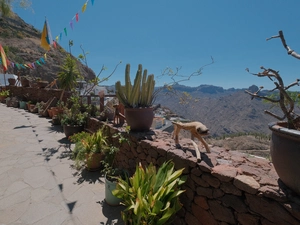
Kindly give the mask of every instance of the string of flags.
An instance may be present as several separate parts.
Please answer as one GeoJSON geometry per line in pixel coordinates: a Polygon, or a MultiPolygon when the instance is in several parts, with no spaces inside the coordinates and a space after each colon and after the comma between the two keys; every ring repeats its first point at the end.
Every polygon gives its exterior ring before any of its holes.
{"type": "MultiPolygon", "coordinates": [[[[5,52],[1,44],[0,45],[0,66],[1,64],[5,73],[8,69],[8,65],[19,70],[28,68],[31,69],[36,69],[38,64],[38,66],[42,66],[47,63],[46,62],[47,58],[47,53],[51,50],[51,46],[56,49],[57,48],[57,44],[62,40],[63,34],[64,33],[66,37],[68,35],[68,31],[67,27],[64,27],[63,31],[58,35],[56,36],[54,41],[52,38],[50,27],[48,22],[46,18],[44,24],[44,25],[41,37],[41,47],[45,49],[46,51],[43,56],[33,62],[29,63],[18,63],[8,60],[6,56],[5,52]]],[[[73,17],[69,23],[70,28],[73,30],[74,28],[74,21],[79,22],[79,13],[80,11],[83,13],[85,12],[89,1],[91,1],[91,4],[94,5],[94,0],[86,0],[86,1],[81,8],[81,10],[77,12],[73,17]]]]}

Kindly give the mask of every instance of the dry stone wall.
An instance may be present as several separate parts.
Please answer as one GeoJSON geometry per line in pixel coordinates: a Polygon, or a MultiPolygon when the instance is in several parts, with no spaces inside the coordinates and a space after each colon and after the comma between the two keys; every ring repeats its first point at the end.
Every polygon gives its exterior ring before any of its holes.
{"type": "MultiPolygon", "coordinates": [[[[111,143],[120,148],[117,158],[117,162],[118,166],[125,168],[132,173],[139,162],[145,165],[152,163],[158,166],[168,160],[173,160],[175,164],[176,169],[185,168],[184,173],[187,177],[187,181],[183,187],[187,191],[180,197],[183,207],[181,211],[177,213],[173,225],[215,225],[220,224],[224,225],[229,224],[254,225],[296,225],[300,224],[300,197],[296,195],[277,179],[278,177],[272,165],[268,160],[237,152],[217,147],[212,147],[212,153],[201,152],[202,159],[200,163],[197,162],[192,144],[188,139],[179,140],[183,149],[177,149],[169,133],[156,130],[144,133],[128,133],[123,132],[123,136],[127,137],[131,144],[124,143],[120,145],[117,139],[111,138],[111,143]]],[[[95,131],[105,124],[95,119],[91,118],[88,122],[88,130],[95,131]]],[[[111,135],[122,130],[106,124],[111,135]]]]}
{"type": "MultiPolygon", "coordinates": [[[[61,99],[60,98],[62,91],[61,89],[51,89],[45,88],[38,89],[40,88],[12,86],[6,86],[6,89],[10,90],[10,92],[11,96],[21,98],[25,97],[25,95],[28,100],[39,102],[41,101],[46,102],[51,98],[56,97],[57,99],[61,99]]],[[[71,94],[69,92],[65,92],[64,94],[63,101],[66,101],[68,97],[70,97],[71,94]]]]}

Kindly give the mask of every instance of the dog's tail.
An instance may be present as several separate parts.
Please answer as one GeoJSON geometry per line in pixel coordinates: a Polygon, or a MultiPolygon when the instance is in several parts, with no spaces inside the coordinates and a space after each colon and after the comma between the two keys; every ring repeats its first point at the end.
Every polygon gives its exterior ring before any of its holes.
{"type": "Polygon", "coordinates": [[[182,125],[182,122],[178,122],[172,121],[172,124],[178,125],[182,125]]]}

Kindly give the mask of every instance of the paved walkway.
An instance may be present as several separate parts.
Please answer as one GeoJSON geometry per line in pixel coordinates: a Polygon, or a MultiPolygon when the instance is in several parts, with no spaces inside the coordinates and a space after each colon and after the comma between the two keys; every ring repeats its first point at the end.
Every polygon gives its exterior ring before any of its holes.
{"type": "Polygon", "coordinates": [[[63,133],[60,126],[52,126],[49,119],[40,117],[36,114],[30,113],[22,109],[13,108],[9,108],[5,105],[0,103],[0,225],[61,225],[88,225],[101,224],[105,225],[116,224],[120,225],[124,223],[120,220],[120,214],[121,206],[117,207],[108,206],[104,201],[104,179],[100,176],[99,172],[78,171],[72,167],[73,162],[70,158],[70,146],[63,133]]]}

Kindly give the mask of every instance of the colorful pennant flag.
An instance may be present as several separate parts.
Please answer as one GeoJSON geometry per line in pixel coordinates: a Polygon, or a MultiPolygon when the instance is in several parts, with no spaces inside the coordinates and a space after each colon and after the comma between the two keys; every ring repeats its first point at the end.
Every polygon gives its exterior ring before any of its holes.
{"type": "Polygon", "coordinates": [[[0,46],[0,50],[2,62],[4,72],[8,71],[7,70],[7,61],[5,52],[1,44],[0,46]]]}
{"type": "Polygon", "coordinates": [[[67,30],[68,29],[64,28],[65,35],[67,36],[67,30]]]}
{"type": "Polygon", "coordinates": [[[80,21],[79,20],[79,15],[80,14],[76,13],[76,22],[80,21]]]}
{"type": "Polygon", "coordinates": [[[73,31],[73,20],[70,21],[70,26],[73,31]]]}
{"type": "Polygon", "coordinates": [[[92,5],[94,5],[94,0],[91,0],[92,5]]]}
{"type": "Polygon", "coordinates": [[[48,51],[50,50],[50,46],[52,43],[52,38],[50,28],[48,23],[46,19],[45,21],[42,33],[41,40],[41,45],[44,49],[48,51]]]}
{"type": "Polygon", "coordinates": [[[84,13],[86,9],[87,5],[87,1],[82,7],[82,13],[84,13]]]}

